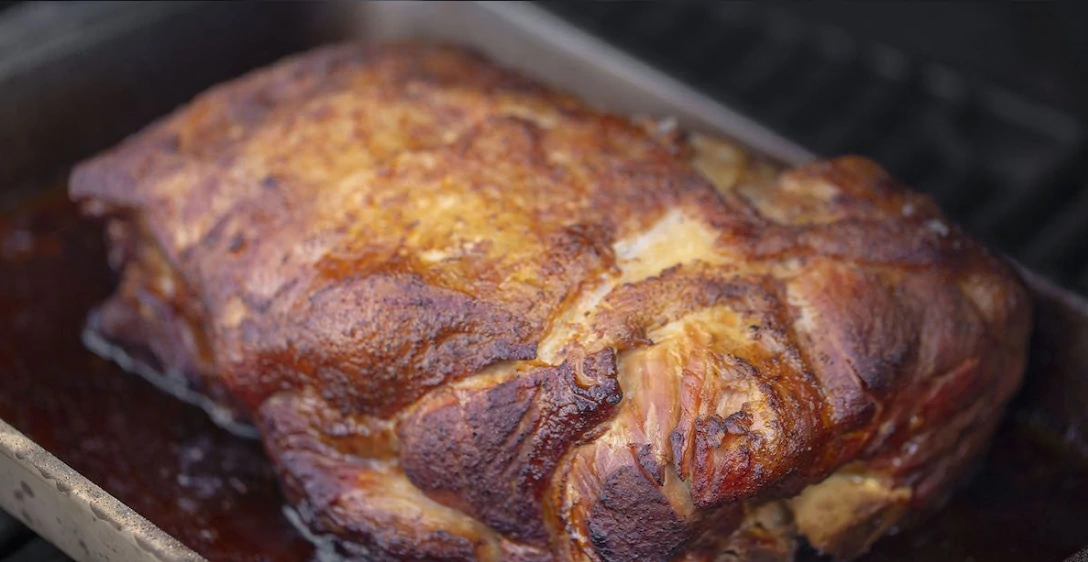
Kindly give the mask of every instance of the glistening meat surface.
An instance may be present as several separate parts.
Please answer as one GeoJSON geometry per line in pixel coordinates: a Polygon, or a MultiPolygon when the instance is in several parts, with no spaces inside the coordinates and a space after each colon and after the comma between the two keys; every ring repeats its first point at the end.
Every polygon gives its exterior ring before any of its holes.
{"type": "Polygon", "coordinates": [[[905,189],[869,160],[846,156],[782,173],[725,141],[603,113],[458,48],[407,44],[379,47],[341,45],[303,54],[218,87],[74,171],[70,191],[89,214],[104,217],[120,285],[96,313],[96,329],[119,345],[150,351],[161,365],[258,428],[293,505],[314,534],[331,536],[339,553],[366,560],[788,560],[799,536],[826,552],[850,558],[911,515],[937,504],[984,446],[1022,374],[1030,325],[1028,296],[1010,268],[944,218],[929,199],[905,189]]]}

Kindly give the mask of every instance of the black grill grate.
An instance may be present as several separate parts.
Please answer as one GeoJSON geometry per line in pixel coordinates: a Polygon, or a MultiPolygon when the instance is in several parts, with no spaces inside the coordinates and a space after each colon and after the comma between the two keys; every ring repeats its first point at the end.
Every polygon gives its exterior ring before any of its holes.
{"type": "Polygon", "coordinates": [[[1088,170],[1085,166],[1085,126],[1069,113],[987,83],[981,83],[948,66],[914,59],[892,47],[862,41],[842,30],[798,17],[787,6],[750,3],[590,3],[542,4],[542,6],[762,122],[820,154],[861,153],[872,157],[910,184],[931,194],[953,218],[1028,266],[1088,293],[1088,170]]]}

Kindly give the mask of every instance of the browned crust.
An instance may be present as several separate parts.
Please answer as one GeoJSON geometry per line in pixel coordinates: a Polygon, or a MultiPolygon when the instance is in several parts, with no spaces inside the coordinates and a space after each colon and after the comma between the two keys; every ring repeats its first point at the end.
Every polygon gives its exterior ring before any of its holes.
{"type": "Polygon", "coordinates": [[[557,367],[537,367],[508,380],[480,388],[449,388],[429,393],[399,425],[400,460],[411,480],[433,498],[458,508],[515,541],[547,547],[551,538],[543,520],[542,501],[555,468],[569,447],[612,416],[622,394],[616,381],[615,353],[607,348],[576,365],[568,361],[557,367]]]}
{"type": "Polygon", "coordinates": [[[596,111],[458,48],[418,45],[372,48],[344,44],[302,55],[213,89],[179,111],[73,171],[70,194],[123,235],[112,241],[125,282],[104,309],[106,335],[150,348],[161,362],[229,395],[258,425],[290,495],[315,530],[340,536],[356,556],[378,558],[635,560],[703,556],[738,528],[737,545],[772,532],[754,525],[745,505],[773,505],[846,470],[866,483],[843,497],[852,515],[831,523],[807,512],[830,488],[816,489],[789,505],[798,522],[776,524],[766,553],[790,553],[794,532],[842,558],[856,555],[906,511],[932,505],[985,444],[1003,405],[1020,382],[1029,325],[1028,296],[1013,271],[944,218],[928,198],[909,191],[864,157],[842,157],[780,174],[721,141],[672,133],[596,111]]]}

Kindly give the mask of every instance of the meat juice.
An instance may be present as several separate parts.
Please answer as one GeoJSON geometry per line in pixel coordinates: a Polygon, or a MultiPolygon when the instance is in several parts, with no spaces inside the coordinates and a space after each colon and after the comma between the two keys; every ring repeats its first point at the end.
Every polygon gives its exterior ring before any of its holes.
{"type": "MultiPolygon", "coordinates": [[[[0,417],[139,513],[210,560],[243,562],[308,560],[314,549],[288,522],[273,471],[257,441],[236,436],[216,426],[202,410],[182,402],[88,351],[80,339],[89,309],[108,295],[115,280],[106,263],[101,226],[83,219],[59,188],[0,213],[0,417]]],[[[908,531],[880,540],[863,560],[870,562],[925,560],[937,562],[989,561],[1058,562],[1088,544],[1088,465],[1041,441],[1010,415],[976,474],[942,510],[908,531]]],[[[801,551],[801,560],[821,560],[813,552],[801,551]]]]}

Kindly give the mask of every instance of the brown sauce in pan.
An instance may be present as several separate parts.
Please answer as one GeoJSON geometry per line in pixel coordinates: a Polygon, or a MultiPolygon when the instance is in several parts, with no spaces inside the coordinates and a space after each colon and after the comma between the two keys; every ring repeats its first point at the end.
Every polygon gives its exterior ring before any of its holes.
{"type": "MultiPolygon", "coordinates": [[[[312,548],[286,521],[274,475],[257,442],[239,438],[215,426],[201,410],[182,403],[85,350],[80,338],[87,309],[107,295],[114,280],[106,262],[100,227],[82,220],[59,191],[0,216],[0,416],[116,497],[212,561],[294,561],[312,558],[312,548]]],[[[994,447],[972,482],[958,493],[943,510],[910,531],[882,540],[864,560],[871,562],[921,560],[940,562],[992,561],[1057,562],[1088,544],[1088,466],[1074,462],[1056,449],[1041,444],[1016,422],[1005,423],[994,447]]],[[[801,559],[819,559],[808,552],[801,559]]]]}

